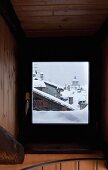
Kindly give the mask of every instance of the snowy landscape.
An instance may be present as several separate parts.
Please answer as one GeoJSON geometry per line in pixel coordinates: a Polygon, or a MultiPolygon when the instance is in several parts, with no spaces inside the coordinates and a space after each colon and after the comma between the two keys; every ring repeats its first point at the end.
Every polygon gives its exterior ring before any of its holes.
{"type": "Polygon", "coordinates": [[[89,120],[88,102],[89,78],[89,63],[87,62],[33,62],[32,69],[33,78],[32,79],[32,110],[32,123],[37,123],[46,124],[51,123],[57,124],[55,123],[66,124],[87,124],[89,120]]]}

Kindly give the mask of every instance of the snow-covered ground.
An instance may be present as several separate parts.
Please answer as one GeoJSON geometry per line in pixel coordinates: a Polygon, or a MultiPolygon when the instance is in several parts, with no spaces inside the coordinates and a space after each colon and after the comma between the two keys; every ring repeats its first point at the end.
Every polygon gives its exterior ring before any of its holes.
{"type": "Polygon", "coordinates": [[[87,107],[82,110],[72,111],[37,111],[33,110],[32,119],[32,123],[57,123],[64,124],[62,123],[69,124],[83,124],[81,123],[85,124],[88,123],[88,106],[85,106],[87,107]]]}

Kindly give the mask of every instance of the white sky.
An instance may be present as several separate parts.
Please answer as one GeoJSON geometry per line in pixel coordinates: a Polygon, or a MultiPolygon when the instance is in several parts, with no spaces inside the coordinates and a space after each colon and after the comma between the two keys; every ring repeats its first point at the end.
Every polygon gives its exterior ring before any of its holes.
{"type": "Polygon", "coordinates": [[[43,72],[44,74],[44,79],[48,81],[50,81],[54,83],[56,83],[63,86],[66,84],[71,84],[74,77],[75,75],[79,81],[79,84],[82,85],[87,85],[89,80],[89,62],[33,62],[33,70],[37,68],[38,72],[38,73],[43,72]]]}

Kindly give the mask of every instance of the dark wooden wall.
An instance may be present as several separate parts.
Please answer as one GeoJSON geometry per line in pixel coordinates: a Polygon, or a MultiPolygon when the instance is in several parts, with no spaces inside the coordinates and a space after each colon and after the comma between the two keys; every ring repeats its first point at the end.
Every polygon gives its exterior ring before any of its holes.
{"type": "Polygon", "coordinates": [[[16,136],[17,134],[17,129],[16,131],[17,124],[17,120],[16,101],[16,62],[16,42],[13,36],[3,18],[0,15],[0,126],[4,127],[7,130],[13,135],[16,136]]]}
{"type": "Polygon", "coordinates": [[[104,40],[103,43],[103,67],[104,65],[103,69],[104,67],[103,82],[103,93],[102,98],[103,96],[102,100],[103,98],[102,102],[103,106],[103,112],[102,110],[103,116],[103,121],[102,119],[103,123],[103,133],[105,142],[108,146],[108,35],[107,35],[104,40]]]}

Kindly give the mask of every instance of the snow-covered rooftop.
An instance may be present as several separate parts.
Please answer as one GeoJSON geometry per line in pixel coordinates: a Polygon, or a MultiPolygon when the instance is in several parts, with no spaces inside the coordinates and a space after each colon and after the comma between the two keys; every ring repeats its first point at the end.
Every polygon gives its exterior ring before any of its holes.
{"type": "MultiPolygon", "coordinates": [[[[61,89],[64,90],[64,88],[62,86],[52,82],[45,80],[42,81],[46,84],[48,84],[57,88],[57,89],[61,89]]],[[[36,79],[40,81],[40,77],[35,77],[36,79]]],[[[43,74],[43,72],[40,73],[43,74]]]]}
{"type": "Polygon", "coordinates": [[[55,83],[50,82],[45,80],[44,82],[47,84],[57,87],[58,90],[58,88],[63,90],[64,88],[61,86],[55,83]]]}
{"type": "Polygon", "coordinates": [[[45,73],[41,72],[40,71],[40,75],[43,75],[45,73]]]}
{"type": "Polygon", "coordinates": [[[64,99],[66,99],[70,97],[73,97],[73,91],[71,90],[72,91],[64,90],[65,91],[61,92],[61,97],[64,99]]]}
{"type": "Polygon", "coordinates": [[[86,96],[79,96],[81,97],[77,100],[80,101],[86,101],[86,96]]]}
{"type": "Polygon", "coordinates": [[[42,96],[57,103],[68,108],[69,109],[74,110],[72,106],[72,105],[69,104],[53,96],[49,94],[34,88],[33,87],[33,92],[42,96]]]}
{"type": "Polygon", "coordinates": [[[43,82],[45,81],[39,80],[33,80],[33,88],[36,87],[34,88],[39,87],[46,87],[45,83],[43,82]]]}

